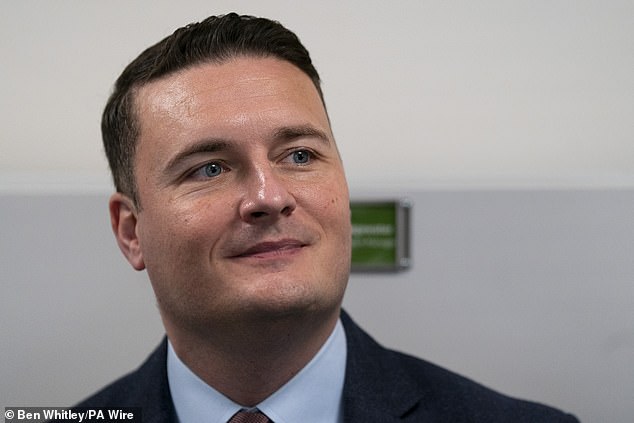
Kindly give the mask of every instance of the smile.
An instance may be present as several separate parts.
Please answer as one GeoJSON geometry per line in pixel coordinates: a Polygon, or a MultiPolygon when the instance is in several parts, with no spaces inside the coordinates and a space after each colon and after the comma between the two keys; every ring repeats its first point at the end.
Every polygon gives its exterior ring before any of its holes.
{"type": "Polygon", "coordinates": [[[264,242],[253,245],[244,251],[234,256],[236,258],[261,258],[263,259],[284,257],[292,255],[300,251],[300,250],[307,245],[296,240],[280,240],[282,241],[270,242],[264,242]]]}

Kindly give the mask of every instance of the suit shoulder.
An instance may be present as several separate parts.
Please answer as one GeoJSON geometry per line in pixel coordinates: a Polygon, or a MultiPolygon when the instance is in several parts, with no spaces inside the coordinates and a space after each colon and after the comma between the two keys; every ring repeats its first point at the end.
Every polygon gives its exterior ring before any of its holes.
{"type": "Polygon", "coordinates": [[[529,422],[579,422],[576,418],[550,406],[535,402],[511,397],[485,386],[466,377],[419,358],[391,350],[385,350],[391,359],[395,363],[416,383],[427,392],[427,396],[432,398],[441,408],[451,407],[454,411],[461,410],[465,417],[469,416],[469,421],[485,421],[489,422],[500,421],[529,422]]]}
{"type": "Polygon", "coordinates": [[[131,400],[136,399],[137,396],[130,392],[137,385],[136,378],[137,380],[136,371],[123,376],[83,400],[75,406],[79,408],[86,407],[126,407],[139,406],[135,403],[130,403],[131,400]]]}
{"type": "Polygon", "coordinates": [[[157,349],[153,352],[139,368],[121,377],[79,403],[74,407],[145,407],[160,400],[170,399],[166,367],[167,344],[165,338],[157,349]]]}
{"type": "MultiPolygon", "coordinates": [[[[423,415],[431,421],[476,422],[506,422],[511,421],[519,423],[537,422],[578,422],[575,417],[546,405],[510,397],[456,373],[422,359],[386,348],[380,345],[354,323],[347,314],[341,314],[348,342],[348,373],[346,377],[347,396],[350,404],[382,404],[384,409],[393,410],[394,414],[401,416],[410,416],[414,422],[423,415]]],[[[360,410],[360,406],[354,410],[360,410]]]]}

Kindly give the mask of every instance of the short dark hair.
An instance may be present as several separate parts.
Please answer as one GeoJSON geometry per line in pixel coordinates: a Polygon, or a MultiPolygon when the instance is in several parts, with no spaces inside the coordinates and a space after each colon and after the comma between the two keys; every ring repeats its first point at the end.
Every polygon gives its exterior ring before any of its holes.
{"type": "Polygon", "coordinates": [[[102,118],[102,138],[116,190],[128,196],[138,203],[134,170],[134,158],[139,131],[134,98],[136,90],[148,83],[174,73],[180,70],[204,63],[221,63],[238,56],[275,57],[293,64],[310,77],[323,101],[319,75],[312,63],[309,53],[295,34],[276,21],[258,17],[230,13],[226,15],[212,16],[198,23],[193,23],[178,29],[171,35],[144,51],[126,67],[115,83],[114,90],[107,103],[102,118]]]}

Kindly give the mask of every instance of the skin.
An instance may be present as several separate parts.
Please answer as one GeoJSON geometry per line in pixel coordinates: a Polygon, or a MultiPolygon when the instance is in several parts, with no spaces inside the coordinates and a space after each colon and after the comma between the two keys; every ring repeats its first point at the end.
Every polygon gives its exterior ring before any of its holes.
{"type": "Polygon", "coordinates": [[[121,250],[135,270],[147,269],[167,333],[180,359],[209,384],[243,406],[256,405],[293,377],[318,351],[332,331],[337,320],[349,274],[351,239],[349,197],[343,167],[323,104],[310,78],[292,64],[273,58],[236,57],[221,64],[200,64],[141,87],[134,98],[141,131],[134,161],[139,204],[118,192],[110,200],[111,223],[121,250]]]}

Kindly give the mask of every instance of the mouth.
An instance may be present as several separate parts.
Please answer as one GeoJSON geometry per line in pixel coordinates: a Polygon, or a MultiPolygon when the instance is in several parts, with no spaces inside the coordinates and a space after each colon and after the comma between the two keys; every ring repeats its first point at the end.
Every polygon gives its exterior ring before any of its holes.
{"type": "Polygon", "coordinates": [[[294,239],[286,239],[284,240],[258,243],[253,245],[233,256],[233,258],[256,258],[265,259],[289,256],[297,253],[307,246],[306,244],[294,239]]]}

